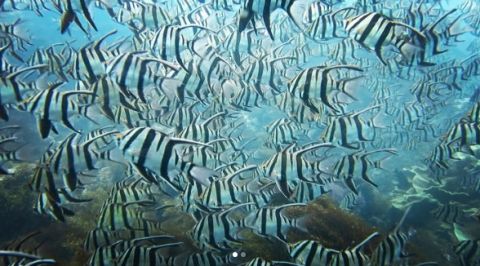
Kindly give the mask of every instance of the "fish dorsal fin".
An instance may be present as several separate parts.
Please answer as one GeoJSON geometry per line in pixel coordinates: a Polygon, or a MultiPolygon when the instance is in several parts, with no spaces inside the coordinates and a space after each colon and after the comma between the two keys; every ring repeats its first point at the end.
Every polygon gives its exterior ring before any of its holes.
{"type": "MultiPolygon", "coordinates": [[[[59,87],[65,83],[62,82],[57,82],[59,83],[49,84],[49,85],[47,89],[48,90],[55,90],[59,88],[59,87]]],[[[29,98],[28,98],[24,100],[29,101],[27,100],[31,98],[29,98]]]]}
{"type": "Polygon", "coordinates": [[[328,148],[334,147],[336,146],[331,143],[321,143],[306,147],[305,147],[299,150],[295,151],[295,155],[298,156],[300,156],[307,152],[324,147],[330,147],[328,148]]]}
{"type": "Polygon", "coordinates": [[[377,149],[379,150],[374,150],[366,152],[365,151],[362,155],[362,157],[366,157],[373,154],[381,152],[387,152],[395,155],[396,153],[397,155],[397,150],[395,149],[377,149]]]}
{"type": "Polygon", "coordinates": [[[240,174],[247,171],[252,170],[257,168],[257,165],[248,165],[224,177],[225,180],[227,180],[227,182],[232,182],[234,178],[238,176],[240,174]]]}
{"type": "Polygon", "coordinates": [[[228,213],[238,208],[249,205],[255,205],[255,203],[253,202],[245,202],[247,203],[243,203],[241,204],[235,205],[225,210],[221,211],[220,215],[223,216],[228,215],[228,213]]]}
{"type": "Polygon", "coordinates": [[[118,32],[116,31],[118,30],[112,30],[112,31],[104,35],[97,40],[92,44],[92,46],[95,50],[100,49],[100,45],[102,45],[102,42],[108,37],[118,32]]]}
{"type": "Polygon", "coordinates": [[[228,113],[224,111],[222,112],[220,112],[214,115],[213,115],[207,119],[203,122],[202,123],[203,126],[206,126],[212,121],[216,118],[222,116],[226,115],[228,113]]]}
{"type": "Polygon", "coordinates": [[[433,32],[435,27],[441,22],[448,16],[456,11],[457,9],[455,8],[446,13],[436,20],[433,24],[425,26],[422,30],[423,31],[428,28],[428,32],[429,31],[433,32]]]}
{"type": "Polygon", "coordinates": [[[276,206],[272,208],[276,211],[283,212],[284,209],[289,207],[300,206],[307,206],[307,204],[305,203],[298,203],[294,202],[296,203],[290,203],[279,206],[276,206]]]}
{"type": "Polygon", "coordinates": [[[397,26],[401,26],[405,27],[409,29],[414,33],[420,37],[421,39],[426,41],[427,38],[426,37],[423,33],[419,31],[415,28],[407,24],[397,21],[390,21],[390,23],[397,26]]]}
{"type": "Polygon", "coordinates": [[[364,113],[373,109],[378,108],[382,105],[380,104],[372,106],[371,106],[359,111],[352,114],[349,116],[358,116],[364,113]]]}
{"type": "Polygon", "coordinates": [[[395,228],[394,227],[394,232],[398,232],[403,223],[407,216],[411,208],[411,204],[410,206],[408,206],[399,222],[397,224],[395,228]]]}
{"type": "Polygon", "coordinates": [[[292,152],[292,151],[297,144],[298,143],[295,142],[291,143],[283,149],[279,152],[281,153],[290,152],[292,152]]]}
{"type": "Polygon", "coordinates": [[[175,238],[174,236],[166,235],[155,235],[153,236],[149,236],[141,237],[133,239],[132,240],[132,244],[134,244],[140,241],[150,240],[162,238],[169,238],[173,239],[175,238]]]}
{"type": "Polygon", "coordinates": [[[63,98],[64,97],[68,97],[76,95],[94,95],[95,93],[91,91],[84,90],[80,90],[78,91],[67,91],[62,93],[63,98]]]}
{"type": "Polygon", "coordinates": [[[374,232],[361,242],[355,246],[352,250],[352,251],[356,251],[361,249],[366,243],[375,237],[379,235],[379,233],[378,232],[374,232]]]}
{"type": "Polygon", "coordinates": [[[324,66],[324,71],[329,71],[339,69],[346,69],[358,71],[363,72],[363,69],[357,66],[351,65],[335,65],[333,66],[324,66]]]}
{"type": "Polygon", "coordinates": [[[191,140],[187,139],[173,137],[169,137],[169,141],[175,142],[173,143],[176,144],[182,144],[193,145],[197,145],[211,147],[211,146],[205,143],[191,140]]]}
{"type": "Polygon", "coordinates": [[[149,246],[148,249],[155,250],[169,247],[182,245],[184,243],[182,242],[176,242],[172,243],[169,243],[157,245],[149,246]]]}
{"type": "Polygon", "coordinates": [[[342,8],[332,12],[330,15],[333,17],[334,17],[341,12],[349,10],[357,10],[356,8],[350,7],[344,7],[346,8],[342,8]]]}
{"type": "Polygon", "coordinates": [[[86,146],[88,149],[88,146],[92,144],[92,143],[98,139],[102,138],[109,135],[117,134],[120,132],[116,130],[112,130],[114,131],[107,132],[94,137],[82,143],[82,146],[86,146]]]}
{"type": "Polygon", "coordinates": [[[170,68],[173,70],[177,71],[181,69],[173,63],[168,61],[157,58],[142,58],[142,60],[149,62],[157,62],[170,68]]]}
{"type": "Polygon", "coordinates": [[[268,62],[271,64],[273,64],[279,61],[284,60],[294,60],[298,58],[291,56],[283,56],[285,57],[281,57],[273,59],[268,62]]]}
{"type": "Polygon", "coordinates": [[[38,64],[40,65],[36,65],[29,67],[23,68],[12,73],[7,76],[6,79],[13,79],[17,76],[27,71],[39,69],[44,68],[49,66],[46,64],[38,64]]]}
{"type": "Polygon", "coordinates": [[[201,29],[208,31],[213,32],[215,33],[216,31],[206,27],[200,25],[192,24],[188,24],[186,25],[178,26],[177,30],[178,29],[179,31],[183,31],[182,30],[190,28],[201,29]]]}

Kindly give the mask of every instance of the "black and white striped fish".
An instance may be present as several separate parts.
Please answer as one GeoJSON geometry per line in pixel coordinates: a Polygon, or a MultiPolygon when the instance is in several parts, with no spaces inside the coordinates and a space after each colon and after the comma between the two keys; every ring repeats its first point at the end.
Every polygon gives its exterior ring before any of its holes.
{"type": "Polygon", "coordinates": [[[93,43],[89,43],[78,49],[78,50],[74,57],[73,62],[71,73],[74,78],[78,80],[82,80],[86,81],[90,84],[97,80],[98,77],[105,74],[105,68],[104,64],[109,60],[114,57],[117,53],[101,47],[106,38],[116,33],[115,30],[104,35],[93,43]]]}
{"type": "Polygon", "coordinates": [[[136,91],[137,96],[142,102],[147,102],[146,96],[147,90],[159,85],[162,76],[158,75],[154,69],[158,70],[162,65],[175,70],[179,70],[174,64],[158,58],[147,56],[146,52],[138,51],[124,53],[115,57],[107,63],[106,73],[114,79],[120,87],[122,91],[132,90],[136,91]]]}
{"type": "Polygon", "coordinates": [[[189,233],[191,237],[200,248],[210,248],[219,251],[230,250],[236,246],[234,245],[241,245],[242,242],[238,239],[237,233],[242,226],[242,221],[238,221],[231,217],[230,214],[237,209],[252,203],[245,203],[233,206],[228,209],[213,213],[208,214],[199,220],[189,233]]]}
{"type": "Polygon", "coordinates": [[[345,22],[345,28],[350,37],[352,38],[364,47],[374,50],[379,60],[385,65],[387,65],[382,53],[382,48],[392,43],[396,40],[397,36],[394,28],[399,26],[408,29],[422,37],[424,40],[425,36],[409,25],[400,22],[394,21],[382,14],[375,12],[369,12],[354,17],[348,18],[345,22]]]}
{"type": "Polygon", "coordinates": [[[311,240],[305,240],[296,243],[290,246],[290,255],[296,263],[303,265],[331,265],[333,259],[339,252],[339,251],[322,246],[321,244],[315,241],[311,240]]]}
{"type": "Polygon", "coordinates": [[[287,237],[287,231],[292,228],[295,228],[303,231],[307,231],[304,224],[305,216],[300,218],[289,218],[283,213],[287,207],[301,207],[306,205],[302,203],[292,203],[278,206],[270,207],[264,207],[257,210],[253,212],[248,214],[244,219],[245,226],[253,229],[257,233],[262,236],[266,237],[271,236],[275,237],[285,242],[287,237]]]}
{"type": "Polygon", "coordinates": [[[361,251],[361,250],[366,243],[378,235],[379,233],[375,232],[370,235],[364,240],[351,249],[347,249],[339,252],[334,256],[332,260],[331,265],[353,265],[358,266],[365,265],[369,265],[370,261],[369,257],[361,251]]]}
{"type": "Polygon", "coordinates": [[[335,66],[319,66],[303,70],[294,78],[289,83],[289,89],[290,94],[298,98],[315,113],[320,113],[321,108],[318,103],[325,105],[330,109],[336,112],[339,112],[339,107],[334,104],[333,93],[343,93],[353,99],[356,99],[347,90],[347,85],[348,83],[361,77],[360,76],[338,80],[334,78],[330,71],[347,70],[359,71],[360,72],[364,70],[359,67],[347,65],[337,65],[335,66]]]}
{"type": "Polygon", "coordinates": [[[176,243],[171,243],[156,245],[140,246],[142,245],[134,245],[125,250],[118,259],[118,263],[115,265],[122,266],[144,266],[166,265],[170,258],[166,256],[162,256],[158,250],[178,246],[184,243],[182,242],[174,242],[176,243]]]}
{"type": "Polygon", "coordinates": [[[315,164],[301,157],[305,154],[305,153],[326,147],[333,147],[333,145],[329,143],[320,143],[304,147],[298,150],[294,150],[295,144],[290,145],[283,150],[277,153],[271,158],[264,162],[260,167],[260,172],[266,176],[274,179],[279,189],[285,197],[290,198],[296,185],[297,185],[299,181],[312,181],[315,174],[316,168],[315,164]]]}
{"type": "Polygon", "coordinates": [[[361,118],[361,115],[373,109],[379,108],[377,106],[372,106],[360,111],[331,118],[321,136],[321,140],[334,143],[336,142],[341,146],[352,149],[357,149],[361,148],[364,142],[373,141],[375,138],[375,131],[377,128],[373,119],[366,121],[361,118]]]}
{"type": "Polygon", "coordinates": [[[19,109],[27,111],[37,116],[37,126],[41,137],[45,138],[49,136],[50,130],[58,134],[58,130],[54,126],[53,121],[61,121],[64,126],[78,133],[80,132],[71,124],[69,118],[74,114],[82,115],[84,117],[89,118],[88,113],[88,106],[80,106],[70,97],[80,95],[93,95],[93,93],[89,91],[68,91],[62,92],[57,89],[63,84],[61,83],[57,83],[41,91],[27,99],[19,105],[19,109]]]}
{"type": "Polygon", "coordinates": [[[266,29],[269,35],[272,40],[274,39],[273,34],[271,30],[271,23],[270,19],[271,13],[277,9],[282,9],[287,12],[288,15],[299,29],[302,29],[301,24],[302,24],[301,20],[302,12],[295,12],[295,2],[298,0],[246,0],[239,14],[239,33],[245,30],[251,20],[256,30],[254,18],[256,15],[260,15],[263,19],[266,29]]]}
{"type": "Polygon", "coordinates": [[[55,150],[48,162],[53,173],[57,175],[63,175],[64,184],[70,191],[74,191],[80,182],[78,177],[82,171],[96,170],[95,163],[100,158],[100,153],[93,150],[91,146],[95,141],[103,137],[112,135],[117,131],[113,131],[102,134],[83,142],[79,142],[80,135],[75,133],[71,134],[64,139],[55,150]]]}
{"type": "Polygon", "coordinates": [[[463,211],[458,207],[460,206],[453,204],[455,203],[447,203],[449,204],[444,204],[431,211],[432,214],[436,219],[440,221],[448,224],[452,224],[457,222],[464,216],[463,211]]]}
{"type": "Polygon", "coordinates": [[[200,204],[210,209],[225,208],[223,207],[247,202],[249,199],[246,184],[237,184],[233,181],[240,178],[239,175],[247,171],[253,170],[257,167],[254,165],[250,165],[244,167],[233,173],[229,175],[220,178],[211,182],[209,186],[205,188],[200,197],[200,204]]]}
{"type": "Polygon", "coordinates": [[[368,175],[369,169],[374,168],[382,168],[381,164],[384,159],[389,157],[382,158],[381,160],[373,161],[368,158],[374,154],[382,152],[386,152],[392,154],[396,154],[396,151],[392,149],[384,149],[382,150],[375,150],[367,152],[360,151],[345,156],[336,163],[333,168],[333,175],[337,178],[343,180],[351,191],[358,195],[358,191],[357,187],[354,182],[354,178],[360,177],[367,182],[376,187],[377,186],[371,179],[368,175]]]}
{"type": "Polygon", "coordinates": [[[63,35],[68,29],[70,24],[74,22],[79,26],[82,31],[87,34],[87,32],[83,26],[78,18],[77,14],[74,9],[80,8],[82,12],[84,17],[87,21],[90,26],[97,32],[97,28],[91,16],[88,6],[91,2],[91,0],[62,0],[64,6],[63,9],[63,13],[60,22],[60,31],[63,35]]]}
{"type": "Polygon", "coordinates": [[[372,256],[372,262],[374,265],[383,266],[392,265],[403,258],[409,257],[405,251],[405,247],[408,241],[412,234],[411,232],[405,233],[400,231],[400,227],[401,227],[409,211],[411,206],[405,211],[402,217],[392,232],[389,233],[386,238],[382,240],[375,250],[372,256]]]}
{"type": "Polygon", "coordinates": [[[480,261],[480,240],[464,240],[455,245],[455,252],[458,256],[460,261],[460,265],[462,266],[477,265],[480,261]]]}
{"type": "MultiPolygon", "coordinates": [[[[160,181],[164,181],[177,190],[180,191],[184,190],[173,183],[171,174],[172,168],[176,167],[173,163],[175,152],[174,150],[177,145],[201,145],[205,146],[206,144],[199,142],[186,139],[174,138],[152,128],[146,127],[137,127],[122,132],[121,136],[118,140],[118,146],[124,156],[135,168],[141,176],[157,185],[160,181]]],[[[203,184],[209,184],[209,177],[215,173],[211,170],[196,166],[192,166],[192,168],[188,169],[191,176],[203,184]]]]}

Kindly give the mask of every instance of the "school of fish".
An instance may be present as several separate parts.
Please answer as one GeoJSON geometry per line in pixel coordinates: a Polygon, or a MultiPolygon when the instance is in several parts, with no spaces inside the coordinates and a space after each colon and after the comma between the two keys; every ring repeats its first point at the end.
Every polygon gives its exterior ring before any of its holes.
{"type": "MultiPolygon", "coordinates": [[[[104,0],[1,0],[0,5],[0,175],[14,176],[16,165],[26,161],[35,165],[27,187],[37,196],[32,210],[66,224],[76,216],[76,206],[88,206],[94,199],[83,193],[103,184],[112,190],[96,216],[96,226],[86,236],[84,249],[91,254],[87,265],[441,265],[434,261],[412,264],[406,247],[415,235],[415,228],[403,226],[406,220],[415,219],[415,208],[426,202],[432,207],[424,214],[436,220],[443,230],[456,237],[447,248],[452,250],[451,265],[480,265],[480,236],[467,237],[466,226],[474,224],[480,230],[480,169],[478,165],[480,138],[480,31],[480,4],[477,0],[453,1],[433,0],[214,0],[208,1],[104,0]],[[330,197],[344,211],[353,212],[368,208],[372,192],[402,213],[389,232],[376,232],[345,250],[337,250],[311,238],[293,243],[288,234],[293,229],[309,234],[308,220],[322,217],[290,216],[288,210],[304,209],[321,197],[330,197]],[[285,248],[288,259],[244,258],[237,253],[246,239],[245,230],[285,248]],[[29,17],[41,18],[61,36],[46,45],[36,45],[34,36],[43,34],[27,27],[29,17]],[[182,237],[170,233],[164,223],[175,211],[190,215],[195,223],[182,237]],[[41,153],[30,152],[27,160],[24,150],[41,142],[41,153]],[[36,133],[30,140],[17,137],[27,129],[36,133]],[[363,248],[374,239],[379,242],[367,254],[363,248]],[[17,123],[19,117],[29,117],[35,124],[17,123]],[[112,176],[100,176],[107,168],[112,176]]],[[[5,265],[54,265],[55,259],[43,258],[35,249],[25,250],[22,245],[38,233],[33,233],[16,243],[0,249],[0,258],[5,265]]]]}

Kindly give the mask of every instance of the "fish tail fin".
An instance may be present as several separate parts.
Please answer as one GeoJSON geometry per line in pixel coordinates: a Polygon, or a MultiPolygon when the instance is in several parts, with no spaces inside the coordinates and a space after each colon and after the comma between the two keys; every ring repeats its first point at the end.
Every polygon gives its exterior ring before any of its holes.
{"type": "Polygon", "coordinates": [[[6,105],[0,104],[0,119],[5,120],[3,121],[8,121],[9,119],[9,115],[8,110],[6,105]]]}
{"type": "Polygon", "coordinates": [[[307,220],[308,216],[306,215],[303,216],[299,218],[296,218],[295,221],[296,228],[303,232],[308,232],[307,225],[307,220]]]}
{"type": "Polygon", "coordinates": [[[29,43],[30,35],[26,28],[21,25],[22,24],[25,22],[19,18],[12,24],[14,36],[31,45],[30,41],[29,43]]]}
{"type": "Polygon", "coordinates": [[[68,29],[70,25],[74,20],[76,15],[73,9],[67,7],[64,11],[61,17],[60,22],[60,30],[61,34],[64,34],[68,29]]]}
{"type": "Polygon", "coordinates": [[[301,32],[306,34],[306,29],[304,25],[303,24],[303,16],[308,7],[312,1],[313,0],[308,0],[310,1],[292,1],[290,5],[288,6],[286,11],[292,20],[295,25],[301,32]]]}
{"type": "MultiPolygon", "coordinates": [[[[346,78],[339,80],[339,85],[340,91],[349,97],[354,100],[358,100],[350,91],[352,86],[349,84],[351,84],[355,81],[363,77],[364,76],[356,76],[358,77],[346,78]]],[[[354,85],[353,87],[355,87],[354,85]]]]}
{"type": "Polygon", "coordinates": [[[210,183],[214,176],[217,176],[218,174],[217,172],[211,169],[205,167],[194,165],[193,165],[189,171],[190,177],[191,175],[194,179],[202,184],[207,185],[210,183]]]}

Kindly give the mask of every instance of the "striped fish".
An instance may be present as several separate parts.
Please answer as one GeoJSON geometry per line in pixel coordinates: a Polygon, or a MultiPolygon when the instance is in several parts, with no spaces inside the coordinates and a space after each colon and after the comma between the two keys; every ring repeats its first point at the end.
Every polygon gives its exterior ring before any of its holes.
{"type": "Polygon", "coordinates": [[[434,167],[438,167],[444,170],[451,168],[447,162],[449,159],[458,160],[460,159],[454,155],[456,153],[460,151],[461,151],[461,147],[458,143],[458,140],[453,140],[453,141],[446,143],[441,143],[435,147],[431,154],[430,158],[428,160],[429,163],[431,168],[434,167]]]}
{"type": "Polygon", "coordinates": [[[411,236],[410,232],[407,234],[400,231],[400,227],[401,227],[407,215],[410,210],[411,206],[409,206],[405,211],[402,217],[392,232],[388,234],[386,238],[382,240],[375,250],[372,256],[372,261],[373,265],[383,266],[392,265],[403,258],[408,256],[404,250],[408,240],[411,236]]]}
{"type": "Polygon", "coordinates": [[[113,80],[107,76],[102,76],[90,86],[89,86],[88,90],[92,91],[93,95],[91,103],[98,103],[99,106],[102,113],[110,119],[114,121],[114,112],[113,110],[115,105],[119,105],[134,110],[138,110],[133,102],[135,97],[130,91],[121,86],[113,80]]]}
{"type": "Polygon", "coordinates": [[[141,32],[147,29],[153,30],[157,30],[162,26],[171,23],[172,19],[167,9],[159,5],[155,4],[145,3],[138,1],[129,1],[123,3],[122,11],[125,11],[129,13],[129,18],[132,20],[138,21],[141,23],[141,27],[135,26],[135,30],[141,32]]]}
{"type": "Polygon", "coordinates": [[[228,264],[228,258],[222,256],[216,252],[208,251],[204,251],[206,252],[189,254],[188,256],[181,256],[183,255],[173,257],[172,262],[173,265],[184,266],[196,265],[213,266],[220,265],[224,265],[228,264]]]}
{"type": "Polygon", "coordinates": [[[105,74],[105,69],[104,64],[117,54],[107,49],[102,49],[101,45],[106,38],[116,33],[116,29],[106,34],[94,42],[93,43],[89,43],[79,49],[75,55],[72,70],[72,75],[75,79],[80,80],[84,80],[91,84],[96,81],[99,76],[105,74]]]}
{"type": "Polygon", "coordinates": [[[260,165],[260,173],[268,177],[272,177],[275,181],[279,189],[286,198],[290,198],[293,193],[293,189],[297,185],[299,181],[311,181],[309,175],[315,175],[315,164],[301,157],[306,153],[325,147],[333,147],[333,145],[329,143],[322,143],[304,147],[298,150],[293,150],[295,144],[291,144],[283,150],[277,153],[271,158],[260,165]]]}
{"type": "Polygon", "coordinates": [[[351,192],[349,193],[347,193],[343,198],[340,203],[340,208],[344,209],[345,210],[350,210],[354,208],[355,206],[359,205],[358,201],[358,197],[355,193],[351,192]]]}
{"type": "MultiPolygon", "coordinates": [[[[157,184],[162,180],[178,191],[184,190],[173,183],[169,172],[175,167],[172,160],[175,154],[174,149],[177,145],[196,145],[205,146],[206,144],[186,139],[174,138],[167,135],[161,132],[148,127],[137,127],[122,132],[121,136],[118,140],[118,146],[126,160],[132,164],[140,175],[150,182],[157,184]]],[[[212,172],[196,166],[188,172],[198,181],[204,184],[208,184],[208,179],[212,174],[212,172]]]]}
{"type": "Polygon", "coordinates": [[[9,117],[7,109],[5,105],[8,104],[14,104],[23,101],[26,93],[30,90],[35,88],[33,85],[27,84],[16,79],[21,75],[30,71],[44,68],[48,65],[41,64],[43,65],[37,65],[20,69],[12,73],[10,73],[6,76],[0,75],[0,119],[7,121],[9,120],[9,117]]]}
{"type": "Polygon", "coordinates": [[[200,141],[206,143],[212,140],[211,137],[219,137],[217,131],[208,127],[210,123],[212,123],[214,119],[218,119],[226,116],[228,114],[225,112],[221,112],[209,117],[199,124],[198,121],[199,117],[195,118],[193,122],[182,130],[177,136],[177,137],[186,139],[190,139],[196,141],[200,141]]]}
{"type": "Polygon", "coordinates": [[[65,222],[65,216],[73,216],[74,212],[67,208],[62,206],[60,202],[59,203],[47,188],[45,188],[45,191],[40,193],[38,197],[37,202],[34,207],[35,211],[40,214],[44,214],[48,215],[58,221],[65,222]]]}
{"type": "Polygon", "coordinates": [[[299,206],[306,206],[302,203],[291,203],[273,207],[264,207],[257,210],[251,213],[244,218],[244,222],[246,227],[252,228],[258,234],[265,237],[272,236],[286,242],[287,230],[291,228],[295,228],[304,231],[306,230],[303,225],[304,217],[300,218],[288,218],[283,212],[285,208],[299,206]]]}
{"type": "Polygon", "coordinates": [[[464,216],[463,212],[458,206],[451,203],[447,203],[449,204],[444,204],[431,211],[431,214],[438,220],[444,223],[450,224],[455,223],[464,216]]]}
{"type": "Polygon", "coordinates": [[[80,8],[84,17],[87,21],[90,26],[97,32],[97,28],[94,22],[88,9],[88,5],[92,2],[89,0],[80,0],[76,1],[72,0],[62,0],[64,7],[63,13],[60,22],[60,31],[62,34],[66,32],[71,23],[74,21],[85,34],[88,34],[84,27],[82,25],[74,9],[75,8],[80,8]]]}
{"type": "Polygon", "coordinates": [[[140,246],[134,245],[124,251],[122,255],[118,259],[118,263],[115,265],[122,266],[141,266],[145,265],[148,266],[163,265],[167,265],[169,258],[161,255],[158,251],[162,249],[178,246],[184,243],[182,242],[177,242],[175,243],[170,243],[158,245],[140,246]]]}
{"type": "Polygon", "coordinates": [[[311,39],[317,41],[325,41],[329,40],[333,38],[345,38],[339,35],[338,31],[343,28],[341,22],[336,16],[343,12],[347,12],[353,8],[343,8],[331,12],[325,13],[319,16],[310,24],[306,30],[306,32],[311,39]]]}
{"type": "Polygon", "coordinates": [[[319,243],[315,241],[311,240],[304,240],[289,246],[290,248],[290,255],[296,263],[303,265],[331,265],[333,258],[340,252],[333,249],[327,248],[323,246],[319,243]]]}
{"type": "Polygon", "coordinates": [[[361,252],[361,250],[366,243],[378,235],[378,232],[375,232],[369,236],[364,240],[351,249],[344,250],[338,253],[334,256],[330,265],[353,265],[357,266],[365,265],[369,265],[370,261],[368,256],[361,252]]]}
{"type": "MultiPolygon", "coordinates": [[[[174,70],[179,70],[174,64],[161,59],[146,56],[146,52],[138,51],[124,53],[114,58],[108,62],[106,69],[106,73],[114,79],[120,87],[122,91],[135,90],[138,98],[143,102],[147,103],[146,95],[147,89],[159,85],[161,76],[156,74],[153,69],[157,69],[161,66],[165,66],[174,70]]],[[[125,95],[131,95],[129,92],[125,95]]]]}
{"type": "Polygon", "coordinates": [[[293,192],[291,199],[298,203],[306,203],[314,200],[321,196],[330,192],[331,190],[327,189],[324,184],[322,184],[311,182],[303,181],[299,181],[293,192]]]}
{"type": "Polygon", "coordinates": [[[387,64],[382,54],[382,48],[392,43],[396,39],[395,28],[399,26],[406,28],[418,34],[421,38],[425,38],[425,36],[409,25],[400,22],[394,21],[382,14],[375,12],[368,12],[357,16],[349,18],[345,20],[345,28],[350,37],[352,38],[364,47],[369,49],[374,50],[379,60],[385,65],[387,64]]]}
{"type": "Polygon", "coordinates": [[[181,69],[167,73],[166,78],[160,80],[159,86],[165,94],[171,94],[175,95],[181,103],[185,103],[185,97],[196,97],[198,101],[205,102],[207,92],[205,87],[206,81],[204,77],[199,75],[195,72],[195,66],[193,61],[186,62],[187,71],[181,69]],[[168,93],[163,90],[168,89],[168,93]]]}
{"type": "Polygon", "coordinates": [[[357,195],[359,194],[357,187],[354,182],[354,178],[360,177],[367,182],[376,187],[377,186],[371,179],[368,175],[368,171],[371,167],[376,168],[382,168],[381,164],[387,157],[380,159],[382,160],[372,161],[367,157],[377,153],[386,152],[392,154],[396,154],[396,151],[392,149],[380,149],[382,150],[377,150],[366,152],[361,151],[353,153],[343,157],[334,165],[333,170],[333,175],[337,178],[343,180],[350,190],[357,195]]]}
{"type": "Polygon", "coordinates": [[[64,139],[55,150],[48,162],[53,173],[57,175],[63,175],[64,184],[70,191],[74,191],[79,183],[78,175],[83,171],[96,169],[95,163],[100,155],[91,149],[91,145],[97,140],[103,137],[112,135],[117,131],[112,131],[96,136],[96,137],[82,143],[77,142],[81,136],[75,133],[71,134],[64,139]]]}
{"type": "Polygon", "coordinates": [[[303,21],[304,23],[309,24],[311,23],[319,17],[324,14],[329,13],[332,9],[331,5],[326,4],[321,1],[313,1],[308,7],[304,14],[303,21]]]}
{"type": "MultiPolygon", "coordinates": [[[[140,239],[144,239],[149,235],[149,231],[137,230],[139,231],[129,230],[109,230],[105,228],[96,228],[88,232],[87,236],[84,243],[84,249],[88,251],[95,251],[102,247],[111,246],[120,241],[118,240],[122,240],[133,239],[131,240],[140,239]]],[[[110,256],[113,258],[114,256],[110,256]]]]}
{"type": "Polygon", "coordinates": [[[155,113],[150,111],[144,112],[140,111],[136,111],[136,109],[131,109],[123,106],[119,104],[115,109],[113,113],[113,121],[118,124],[126,126],[128,128],[132,128],[146,126],[151,126],[155,123],[156,119],[155,113]]]}
{"type": "Polygon", "coordinates": [[[109,230],[132,230],[137,231],[139,230],[151,232],[156,232],[161,231],[161,225],[157,222],[146,219],[147,214],[139,208],[143,205],[150,206],[155,202],[148,201],[144,201],[121,203],[111,203],[105,202],[100,212],[100,215],[96,224],[98,228],[105,228],[109,230]]]}
{"type": "Polygon", "coordinates": [[[199,25],[186,25],[182,26],[174,25],[166,25],[160,27],[155,33],[154,37],[150,42],[150,47],[159,58],[163,60],[170,60],[174,58],[177,62],[184,70],[188,72],[189,70],[186,66],[182,57],[180,53],[188,48],[188,42],[186,38],[182,35],[182,31],[186,29],[191,28],[200,29],[208,31],[212,31],[212,30],[199,25]]]}
{"type": "Polygon", "coordinates": [[[89,259],[89,265],[94,266],[100,266],[117,265],[117,261],[128,251],[135,247],[143,247],[142,244],[152,242],[157,239],[162,238],[172,238],[171,236],[157,235],[152,236],[146,236],[130,239],[117,241],[111,245],[101,246],[94,250],[92,254],[89,259]]]}
{"type": "Polygon", "coordinates": [[[266,86],[268,84],[269,89],[271,89],[273,94],[277,94],[282,91],[280,85],[283,83],[281,79],[284,75],[281,70],[277,69],[276,65],[283,60],[293,60],[297,58],[291,57],[280,57],[269,60],[262,58],[256,60],[248,66],[243,75],[243,79],[248,81],[252,83],[257,93],[264,97],[263,86],[266,86]]]}
{"type": "Polygon", "coordinates": [[[197,101],[196,102],[182,105],[175,108],[168,113],[161,117],[160,118],[161,123],[175,128],[179,131],[186,127],[189,124],[193,122],[196,117],[200,115],[195,108],[201,102],[197,101]]]}
{"type": "Polygon", "coordinates": [[[155,200],[155,196],[158,192],[153,191],[151,184],[146,183],[140,178],[136,179],[136,180],[129,182],[116,183],[116,184],[112,189],[109,195],[107,202],[110,203],[126,203],[130,202],[151,201],[155,200]]]}
{"type": "Polygon", "coordinates": [[[245,203],[236,205],[228,209],[218,212],[208,214],[199,220],[189,233],[191,237],[200,248],[208,248],[219,251],[229,250],[235,247],[233,245],[241,245],[242,242],[235,237],[239,230],[242,226],[241,221],[236,221],[229,215],[237,209],[252,203],[245,203]]]}
{"type": "Polygon", "coordinates": [[[480,124],[475,122],[471,123],[463,119],[457,123],[447,132],[445,136],[442,140],[442,142],[447,143],[457,140],[459,141],[459,145],[463,146],[467,146],[476,145],[480,144],[480,124]]]}
{"type": "Polygon", "coordinates": [[[480,261],[480,240],[464,240],[455,245],[455,252],[458,256],[460,261],[460,265],[462,266],[477,265],[480,261]]]}
{"type": "Polygon", "coordinates": [[[347,70],[352,70],[361,72],[364,70],[356,66],[344,65],[338,65],[334,66],[319,66],[303,70],[294,78],[289,83],[288,89],[290,94],[298,98],[315,113],[320,113],[320,108],[317,102],[317,100],[335,112],[339,111],[338,107],[332,103],[332,93],[337,92],[341,92],[353,99],[356,99],[346,90],[346,86],[348,83],[361,77],[362,76],[337,80],[330,74],[330,71],[347,70]]]}
{"type": "Polygon", "coordinates": [[[256,166],[254,165],[250,165],[244,167],[233,173],[222,177],[210,183],[210,184],[203,192],[200,196],[201,199],[200,204],[210,209],[216,209],[221,208],[232,205],[244,203],[249,200],[247,189],[245,184],[238,184],[234,183],[235,179],[240,179],[239,175],[247,171],[255,170],[256,166]]]}
{"type": "Polygon", "coordinates": [[[53,259],[44,259],[37,255],[15,250],[0,250],[0,257],[1,257],[5,258],[3,260],[5,265],[35,265],[52,264],[56,264],[57,262],[53,259]],[[12,259],[12,257],[14,258],[16,259],[12,259]]]}
{"type": "Polygon", "coordinates": [[[271,13],[277,9],[282,9],[287,12],[288,15],[299,29],[304,29],[300,26],[301,24],[301,18],[296,16],[301,16],[301,14],[296,14],[295,9],[295,4],[296,0],[245,0],[244,5],[240,11],[239,18],[239,27],[238,25],[239,32],[243,32],[246,28],[249,22],[252,21],[254,27],[256,30],[254,19],[255,16],[258,15],[262,17],[267,31],[271,39],[274,40],[271,28],[271,23],[270,19],[271,13]]]}
{"type": "Polygon", "coordinates": [[[80,106],[70,97],[80,95],[93,95],[93,93],[89,91],[70,91],[60,92],[58,89],[63,83],[57,83],[44,90],[41,91],[27,99],[19,105],[19,109],[27,111],[37,116],[37,127],[41,137],[45,138],[49,136],[50,130],[58,134],[57,130],[53,124],[53,121],[61,121],[64,126],[78,133],[80,132],[73,127],[69,119],[70,116],[74,114],[79,114],[84,117],[89,118],[87,114],[88,110],[88,106],[80,106]]]}
{"type": "Polygon", "coordinates": [[[375,129],[377,128],[372,119],[368,121],[364,121],[360,116],[362,114],[378,107],[379,106],[372,106],[357,112],[349,114],[345,114],[337,117],[332,117],[328,123],[320,138],[322,141],[329,142],[335,142],[344,147],[352,149],[357,149],[362,148],[363,142],[375,140],[375,129]]]}

